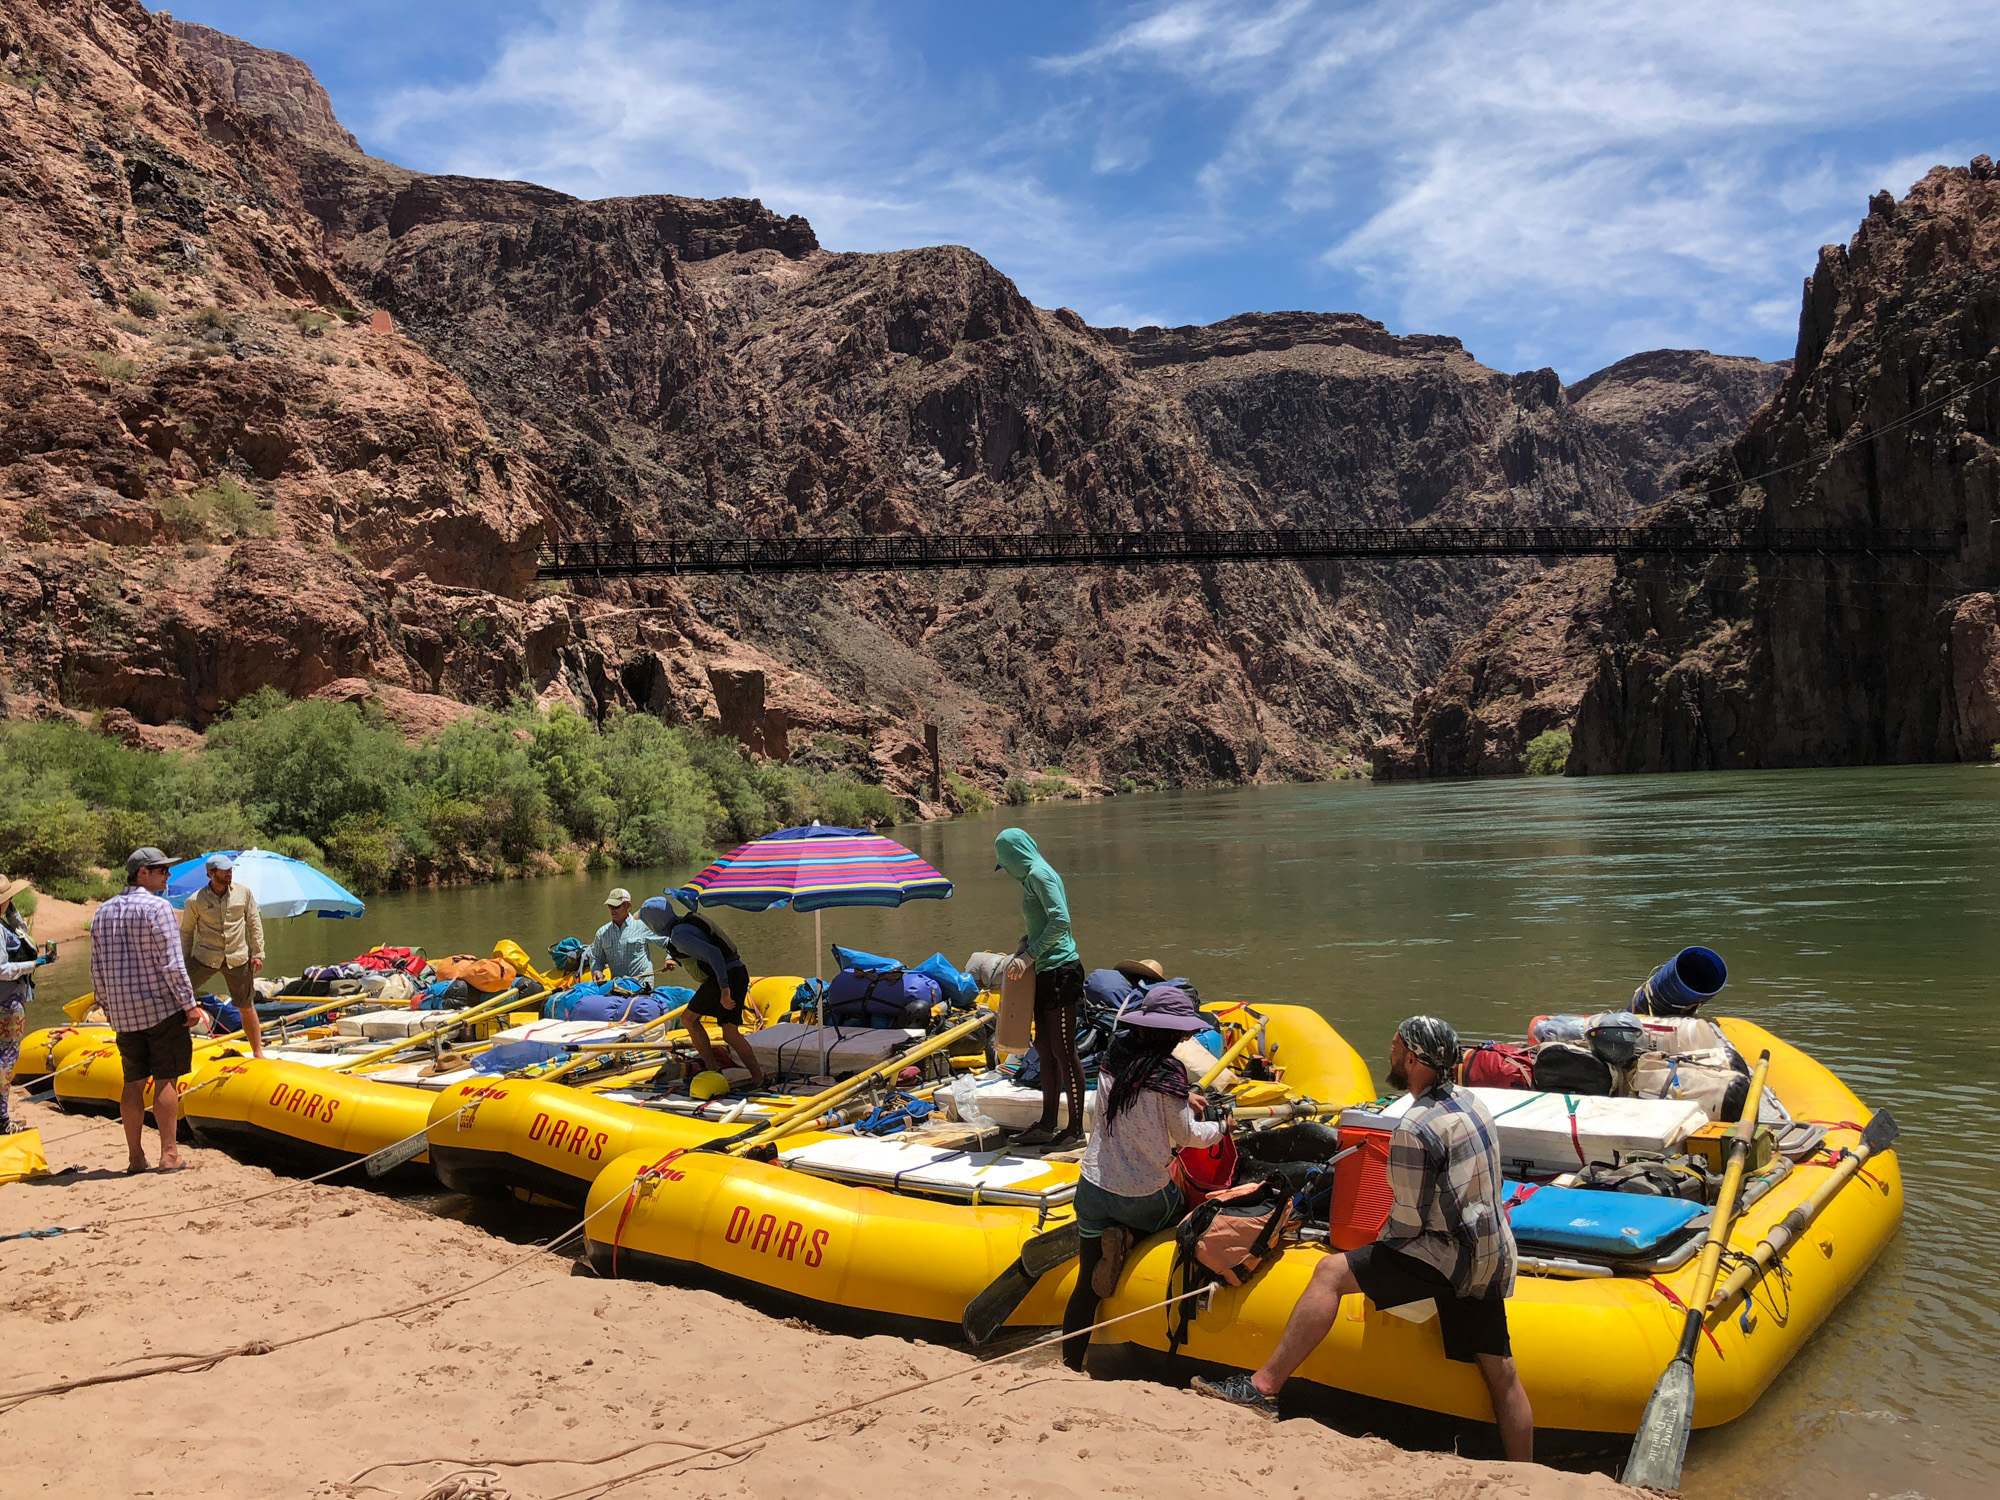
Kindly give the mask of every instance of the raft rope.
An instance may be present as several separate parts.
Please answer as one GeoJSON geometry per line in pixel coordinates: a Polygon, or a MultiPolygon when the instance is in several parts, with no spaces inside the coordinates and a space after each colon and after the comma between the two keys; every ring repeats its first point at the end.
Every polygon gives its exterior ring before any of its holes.
{"type": "MultiPolygon", "coordinates": [[[[1648,1283],[1670,1301],[1675,1308],[1685,1315],[1689,1310],[1686,1305],[1670,1287],[1656,1276],[1647,1276],[1648,1283]]],[[[1723,1359],[1723,1351],[1712,1330],[1703,1321],[1703,1332],[1708,1339],[1718,1359],[1723,1359]]]]}
{"type": "MultiPolygon", "coordinates": [[[[1212,1283],[1150,1305],[1105,1319],[1073,1332],[1058,1332],[1013,1350],[951,1371],[705,1448],[658,1462],[554,1496],[550,1500],[578,1500],[606,1493],[652,1473],[720,1454],[742,1459],[750,1454],[735,1452],[799,1428],[852,1413],[1037,1352],[1047,1347],[1165,1309],[1192,1298],[1205,1298],[1217,1289],[1212,1283]]],[[[505,1459],[483,1456],[475,1459],[429,1458],[377,1463],[353,1475],[345,1484],[352,1487],[379,1469],[409,1467],[433,1463],[463,1463],[487,1470],[551,1464],[590,1466],[611,1462],[651,1445],[692,1446],[674,1439],[653,1439],[595,1458],[557,1458],[535,1457],[505,1459]]]]}
{"type": "MultiPolygon", "coordinates": [[[[399,1307],[350,1319],[329,1327],[274,1341],[254,1340],[219,1351],[173,1357],[166,1362],[139,1371],[108,1372],[0,1394],[0,1414],[8,1413],[31,1400],[88,1387],[140,1379],[160,1374],[205,1371],[233,1357],[264,1355],[375,1321],[400,1317],[468,1294],[495,1281],[580,1234],[594,1218],[619,1202],[614,1198],[587,1215],[574,1226],[478,1280],[399,1307]]],[[[204,1211],[228,1205],[200,1204],[170,1212],[204,1211]]],[[[283,1191],[316,1179],[307,1179],[272,1191],[283,1191]]],[[[271,1194],[265,1193],[237,1201],[246,1202],[271,1194]]],[[[138,1217],[153,1218],[167,1215],[156,1214],[138,1217]]]]}

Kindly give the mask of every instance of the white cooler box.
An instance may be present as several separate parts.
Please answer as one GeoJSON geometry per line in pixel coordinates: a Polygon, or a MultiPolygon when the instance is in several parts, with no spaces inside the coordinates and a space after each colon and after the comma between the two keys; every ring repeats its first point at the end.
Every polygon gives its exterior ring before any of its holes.
{"type": "Polygon", "coordinates": [[[829,1049],[827,1071],[836,1076],[861,1071],[884,1062],[922,1038],[922,1030],[821,1027],[804,1023],[784,1022],[744,1034],[766,1075],[819,1075],[822,1047],[829,1049]]]}
{"type": "MultiPolygon", "coordinates": [[[[1478,1087],[1470,1090],[1496,1121],[1504,1170],[1551,1174],[1574,1171],[1591,1161],[1608,1162],[1634,1151],[1673,1153],[1692,1132],[1709,1122],[1706,1114],[1692,1101],[1673,1099],[1654,1100],[1580,1096],[1478,1087]]],[[[1343,1125],[1397,1120],[1411,1104],[1406,1094],[1376,1113],[1351,1111],[1341,1117],[1343,1125]]]]}
{"type": "Polygon", "coordinates": [[[422,1011],[400,1008],[343,1016],[337,1023],[336,1029],[339,1034],[386,1040],[417,1035],[455,1022],[458,1014],[452,1011],[422,1011]]]}

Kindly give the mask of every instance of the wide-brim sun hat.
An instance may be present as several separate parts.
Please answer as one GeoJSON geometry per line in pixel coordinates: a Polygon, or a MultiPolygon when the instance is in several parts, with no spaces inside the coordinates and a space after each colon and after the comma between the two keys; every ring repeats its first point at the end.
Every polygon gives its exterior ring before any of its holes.
{"type": "Polygon", "coordinates": [[[1201,1013],[1194,997],[1179,986],[1156,984],[1123,1010],[1119,1019],[1121,1025],[1187,1033],[1191,1034],[1210,1029],[1213,1022],[1201,1013]]]}
{"type": "Polygon", "coordinates": [[[4,906],[32,887],[32,881],[27,878],[16,878],[0,883],[0,906],[4,906]]]}
{"type": "Polygon", "coordinates": [[[1159,960],[1149,958],[1137,960],[1122,960],[1112,965],[1115,971],[1136,983],[1163,983],[1167,977],[1159,960]]]}

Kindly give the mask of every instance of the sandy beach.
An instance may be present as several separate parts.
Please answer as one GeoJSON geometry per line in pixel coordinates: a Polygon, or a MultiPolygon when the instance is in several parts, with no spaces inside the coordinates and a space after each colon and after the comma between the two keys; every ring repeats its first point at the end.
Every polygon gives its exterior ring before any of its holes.
{"type": "Polygon", "coordinates": [[[301,1185],[251,1203],[237,1201],[289,1181],[224,1155],[190,1148],[190,1171],[126,1179],[116,1121],[68,1116],[15,1094],[21,1118],[41,1128],[52,1167],[81,1171],[0,1188],[0,1233],[158,1213],[161,1217],[51,1238],[0,1242],[0,1305],[8,1328],[0,1410],[7,1412],[9,1492],[79,1495],[418,1496],[462,1470],[505,1459],[590,1460],[493,1469],[491,1483],[517,1500],[553,1500],[717,1444],[938,1374],[958,1379],[724,1453],[666,1465],[613,1491],[621,1495],[1211,1497],[1219,1491],[1285,1497],[1500,1496],[1554,1500],[1629,1494],[1603,1477],[1413,1453],[1299,1420],[1270,1427],[1184,1392],[1070,1376],[1046,1352],[974,1372],[968,1354],[893,1338],[849,1339],[774,1320],[703,1291],[600,1279],[565,1260],[367,1190],[301,1185]],[[5,1395],[54,1382],[145,1368],[145,1361],[270,1343],[368,1319],[261,1355],[234,1356],[204,1371],[151,1375],[6,1405],[5,1395]],[[433,1296],[443,1299],[399,1317],[370,1317],[433,1296]]]}

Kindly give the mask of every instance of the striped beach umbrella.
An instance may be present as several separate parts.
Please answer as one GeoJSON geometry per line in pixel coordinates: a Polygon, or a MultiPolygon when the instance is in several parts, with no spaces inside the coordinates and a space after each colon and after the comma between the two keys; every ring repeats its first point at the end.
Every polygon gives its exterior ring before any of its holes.
{"type": "Polygon", "coordinates": [[[775,831],[737,847],[700,872],[674,894],[690,904],[764,912],[786,906],[804,912],[836,907],[871,906],[894,907],[912,899],[942,899],[952,895],[952,882],[910,849],[880,835],[853,829],[816,825],[775,831]]]}

